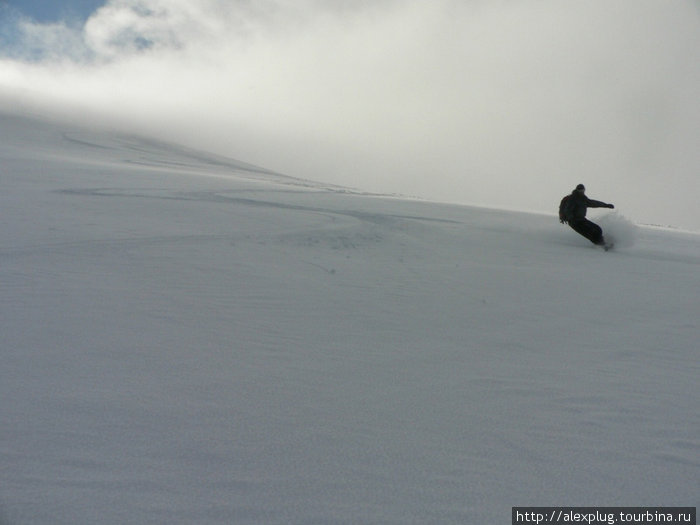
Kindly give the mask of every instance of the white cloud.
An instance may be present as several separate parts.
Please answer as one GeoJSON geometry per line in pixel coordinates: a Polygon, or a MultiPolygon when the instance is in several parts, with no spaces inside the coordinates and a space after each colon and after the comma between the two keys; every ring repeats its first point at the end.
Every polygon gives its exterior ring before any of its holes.
{"type": "MultiPolygon", "coordinates": [[[[693,1],[628,0],[617,2],[526,0],[518,2],[408,1],[349,2],[341,1],[112,0],[81,27],[24,25],[25,37],[35,50],[44,46],[43,61],[0,60],[0,86],[58,106],[79,106],[127,126],[199,147],[210,149],[291,174],[376,190],[404,192],[434,198],[534,210],[551,210],[562,192],[584,180],[593,196],[614,202],[637,220],[685,224],[691,204],[687,192],[700,190],[695,174],[700,164],[696,142],[700,126],[700,103],[695,93],[700,82],[700,22],[693,1]]],[[[694,217],[693,227],[700,229],[700,217],[694,217]]]]}

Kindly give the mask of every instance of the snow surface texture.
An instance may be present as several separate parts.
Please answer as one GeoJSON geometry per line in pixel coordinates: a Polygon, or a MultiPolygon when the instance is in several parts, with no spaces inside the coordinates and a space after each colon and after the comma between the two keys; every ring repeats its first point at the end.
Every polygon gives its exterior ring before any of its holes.
{"type": "Polygon", "coordinates": [[[280,176],[247,165],[142,140],[0,114],[0,267],[1,521],[11,524],[154,524],[507,523],[513,505],[697,505],[700,474],[700,397],[699,386],[700,238],[694,234],[635,227],[614,213],[601,218],[620,248],[606,253],[558,223],[558,218],[365,195],[280,176]]]}

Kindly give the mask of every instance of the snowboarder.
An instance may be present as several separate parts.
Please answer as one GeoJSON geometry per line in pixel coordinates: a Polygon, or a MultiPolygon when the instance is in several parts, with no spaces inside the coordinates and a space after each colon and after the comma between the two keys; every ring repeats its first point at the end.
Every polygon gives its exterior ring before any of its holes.
{"type": "Polygon", "coordinates": [[[612,246],[605,243],[602,230],[599,226],[586,218],[587,208],[607,208],[614,209],[614,205],[595,200],[589,199],[585,194],[585,186],[582,184],[578,184],[571,194],[564,197],[561,201],[559,211],[559,218],[561,223],[567,224],[575,231],[597,245],[602,245],[606,250],[612,246]]]}

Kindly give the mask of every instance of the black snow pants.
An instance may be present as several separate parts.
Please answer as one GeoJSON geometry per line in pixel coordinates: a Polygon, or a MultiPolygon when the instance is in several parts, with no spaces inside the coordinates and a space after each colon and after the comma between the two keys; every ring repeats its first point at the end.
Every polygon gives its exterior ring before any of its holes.
{"type": "Polygon", "coordinates": [[[604,244],[602,229],[596,224],[584,218],[578,220],[570,221],[569,226],[575,231],[589,240],[596,245],[600,245],[604,244]]]}

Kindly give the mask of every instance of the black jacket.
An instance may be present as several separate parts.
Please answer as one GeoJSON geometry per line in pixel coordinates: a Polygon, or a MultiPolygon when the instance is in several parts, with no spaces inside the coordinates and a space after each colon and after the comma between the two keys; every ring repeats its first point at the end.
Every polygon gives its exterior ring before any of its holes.
{"type": "Polygon", "coordinates": [[[575,189],[571,194],[564,197],[560,203],[559,214],[560,219],[564,222],[575,222],[584,219],[588,208],[602,208],[600,207],[610,208],[612,205],[596,200],[590,199],[584,194],[575,189]]]}

